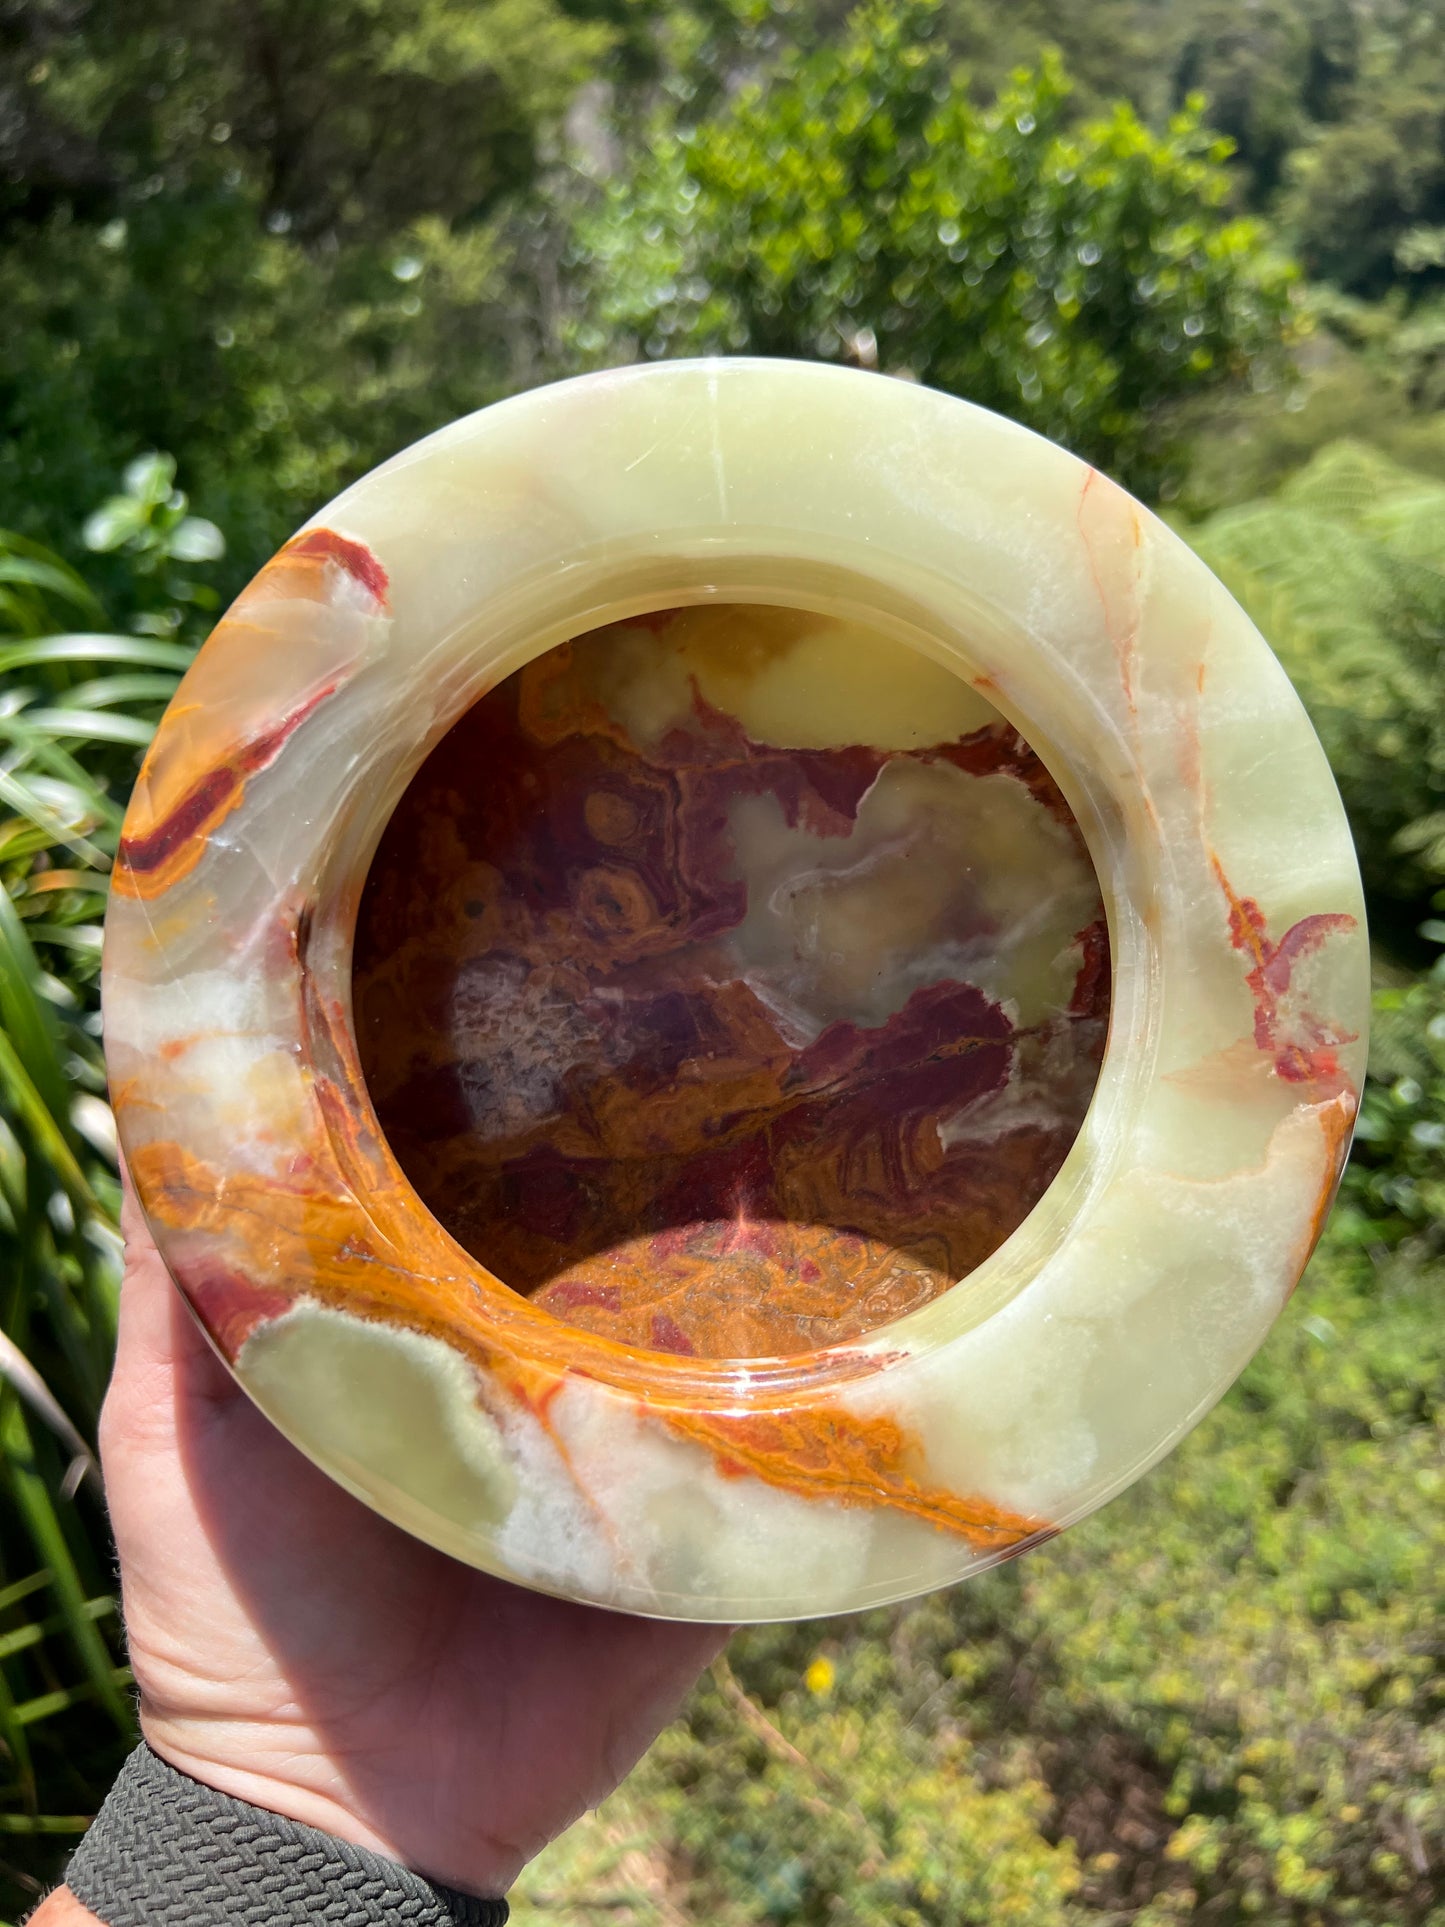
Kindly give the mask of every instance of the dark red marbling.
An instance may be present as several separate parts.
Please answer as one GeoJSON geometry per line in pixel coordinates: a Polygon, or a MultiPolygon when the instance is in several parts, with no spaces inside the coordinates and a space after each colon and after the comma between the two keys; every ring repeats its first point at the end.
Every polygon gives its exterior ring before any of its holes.
{"type": "MultiPolygon", "coordinates": [[[[926,1302],[981,1262],[1017,1227],[1054,1176],[1083,1117],[1102,1053],[1110,976],[1101,902],[1064,941],[1078,945],[1066,1002],[1024,1030],[981,987],[946,975],[912,986],[885,1022],[825,1021],[807,1038],[781,1019],[729,950],[750,908],[733,832],[740,798],[762,798],[784,829],[822,840],[850,837],[869,788],[897,758],[1018,782],[1053,820],[1072,823],[1058,790],[1032,751],[1002,720],[949,744],[907,751],[778,748],[750,741],[739,723],[695,695],[688,715],[650,743],[635,743],[575,674],[579,651],[609,646],[603,631],[531,664],[479,702],[433,752],[392,818],[366,884],[355,947],[354,1006],[361,1059],[380,1121],[405,1171],[440,1220],[503,1280],[567,1321],[647,1349],[714,1356],[790,1355],[856,1336],[926,1302]]],[[[980,941],[977,899],[940,876],[940,956],[980,941]]],[[[879,862],[923,861],[903,843],[879,862]]],[[[652,620],[658,649],[668,647],[666,620],[652,620]]]]}

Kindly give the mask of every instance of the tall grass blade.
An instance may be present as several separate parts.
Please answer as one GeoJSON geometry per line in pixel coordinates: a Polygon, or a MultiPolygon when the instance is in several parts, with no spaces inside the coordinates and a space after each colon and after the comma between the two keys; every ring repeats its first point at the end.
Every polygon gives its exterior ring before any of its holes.
{"type": "Polygon", "coordinates": [[[41,1097],[8,1037],[0,1030],[0,1092],[8,1097],[13,1108],[37,1142],[77,1212],[91,1213],[99,1209],[94,1194],[59,1124],[41,1097]]]}
{"type": "MultiPolygon", "coordinates": [[[[99,1466],[84,1439],[29,1359],[6,1333],[0,1330],[0,1379],[7,1381],[22,1400],[52,1431],[72,1456],[65,1480],[66,1497],[72,1496],[81,1479],[89,1478],[98,1496],[102,1493],[99,1466]]],[[[4,1657],[4,1637],[0,1635],[0,1657],[4,1657]]]]}
{"type": "Polygon", "coordinates": [[[190,664],[194,653],[188,646],[145,637],[131,637],[102,633],[76,633],[45,636],[0,646],[0,674],[8,674],[17,668],[71,663],[114,662],[137,667],[172,670],[179,676],[190,664]]]}
{"type": "Polygon", "coordinates": [[[9,894],[0,890],[0,1022],[39,1097],[53,1116],[65,1116],[69,1096],[54,1014],[40,993],[42,969],[9,894]]]}
{"type": "MultiPolygon", "coordinates": [[[[36,1464],[33,1443],[17,1397],[0,1388],[0,1444],[8,1467],[10,1488],[37,1551],[50,1570],[69,1639],[86,1673],[89,1687],[121,1730],[128,1730],[131,1722],[130,1708],[116,1680],[114,1662],[87,1608],[88,1599],[48,1490],[36,1464]]],[[[41,1717],[31,1701],[16,1708],[16,1717],[25,1725],[41,1717]]]]}

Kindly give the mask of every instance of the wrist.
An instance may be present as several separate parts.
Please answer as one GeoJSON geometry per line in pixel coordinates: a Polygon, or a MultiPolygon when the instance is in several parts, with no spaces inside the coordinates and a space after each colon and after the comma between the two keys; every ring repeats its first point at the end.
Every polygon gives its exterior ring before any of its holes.
{"type": "Polygon", "coordinates": [[[191,1779],[254,1807],[312,1827],[362,1848],[404,1861],[400,1849],[362,1817],[336,1765],[317,1749],[310,1731],[277,1721],[168,1719],[150,1714],[142,1702],[139,1726],[146,1744],[167,1763],[191,1779]]]}
{"type": "Polygon", "coordinates": [[[480,1894],[504,1895],[521,1869],[522,1859],[477,1831],[450,1853],[409,1853],[400,1839],[366,1815],[338,1760],[320,1745],[315,1732],[303,1723],[281,1719],[168,1717],[149,1708],[142,1698],[139,1722],[145,1743],[170,1766],[203,1786],[407,1867],[422,1878],[480,1894]]]}
{"type": "Polygon", "coordinates": [[[319,1918],[349,1924],[396,1919],[421,1927],[504,1927],[507,1903],[425,1878],[396,1859],[238,1798],[177,1769],[146,1743],[131,1755],[67,1869],[67,1891],[46,1904],[45,1927],[210,1927],[232,1927],[244,1920],[262,1927],[308,1927],[319,1918]],[[66,1912],[67,1903],[80,1903],[80,1913],[66,1912]]]}

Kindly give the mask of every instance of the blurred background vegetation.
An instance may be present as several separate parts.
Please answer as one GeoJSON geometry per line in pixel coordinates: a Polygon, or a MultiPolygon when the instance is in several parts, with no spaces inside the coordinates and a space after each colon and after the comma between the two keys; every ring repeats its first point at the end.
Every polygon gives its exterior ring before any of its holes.
{"type": "Polygon", "coordinates": [[[1154,501],[1220,573],[1276,646],[1325,740],[1358,838],[1377,947],[1376,1029],[1360,1134],[1340,1205],[1305,1286],[1242,1383],[1177,1454],[1099,1517],[1009,1569],[903,1610],[744,1634],[626,1788],[528,1870],[516,1904],[521,1921],[983,1927],[1176,1922],[1442,1927],[1445,1880],[1440,1289],[1445,1248],[1445,0],[739,0],[0,0],[0,1229],[0,1916],[17,1919],[64,1859],[132,1736],[92,1444],[115,1324],[117,1184],[95,995],[106,876],[137,755],[213,614],[296,524],[371,463],[453,416],[543,379],[648,356],[745,351],[850,361],[966,394],[1066,442],[1154,501]]]}

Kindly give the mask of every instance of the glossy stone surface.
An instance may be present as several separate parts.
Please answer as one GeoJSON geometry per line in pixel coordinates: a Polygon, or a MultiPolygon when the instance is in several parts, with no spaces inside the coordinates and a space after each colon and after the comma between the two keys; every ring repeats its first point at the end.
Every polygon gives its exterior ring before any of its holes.
{"type": "Polygon", "coordinates": [[[1016,1229],[1055,1176],[1083,1118],[1103,1054],[1109,955],[1103,904],[1081,835],[1056,785],[1010,724],[951,671],[866,626],[794,610],[714,604],[621,623],[566,643],[510,677],[455,725],[404,795],[373,863],[357,932],[353,1009],[363,1071],[389,1144],[424,1200],[473,1256],[562,1320],[646,1350],[721,1358],[794,1355],[851,1339],[924,1305],[983,1261],[1016,1229]]]}
{"type": "MultiPolygon", "coordinates": [[[[1099,473],[1009,423],[912,385],[836,369],[741,361],[650,366],[540,390],[457,424],[363,479],[261,571],[200,653],[148,754],[125,825],[107,927],[104,1000],[112,1099],[139,1199],[173,1274],[248,1393],[319,1465],[390,1518],[458,1557],[544,1589],[642,1612],[732,1620],[849,1610],[952,1582],[1081,1518],[1170,1448],[1241,1370],[1298,1280],[1338,1182],[1364,1065],[1369,969],[1354,853],[1322,753],[1281,670],[1237,606],[1177,538],[1099,473]],[[1009,1236],[948,1289],[894,1320],[790,1357],[686,1356],[569,1323],[509,1285],[428,1210],[377,1122],[352,1023],[353,941],[366,878],[393,811],[429,754],[479,701],[546,655],[569,638],[668,609],[728,605],[808,611],[886,634],[1003,714],[1039,752],[1081,826],[1107,909],[1112,976],[1107,1041],[1092,1101],[1056,1177],[1009,1236]]],[[[848,960],[914,926],[906,902],[850,917],[829,996],[747,1091],[767,1113],[778,1083],[872,1007],[848,960]]],[[[615,878],[578,896],[563,964],[591,971],[589,945],[650,927],[615,878]]],[[[750,852],[791,846],[782,773],[773,789],[730,797],[731,831],[750,852]]],[[[786,949],[747,913],[705,942],[742,945],[769,995],[792,995],[786,949]]],[[[956,766],[906,748],[889,761],[917,824],[924,790],[956,766]]],[[[882,771],[825,799],[860,836],[882,771]]],[[[947,1148],[930,1098],[904,1186],[947,1148]]],[[[782,744],[794,755],[870,743],[852,720],[829,742],[782,744]]],[[[963,1120],[993,1102],[957,1058],[963,1120]]],[[[807,675],[825,717],[848,679],[807,675]]],[[[822,1157],[856,1227],[861,1190],[822,1157]]],[[[526,1104],[513,1091],[493,1114],[524,1134],[526,1104]]],[[[595,804],[593,842],[631,822],[595,804]]],[[[608,1127],[626,1137],[646,1112],[623,1104],[608,1127]]],[[[420,1055],[437,1045],[419,998],[420,1055]]],[[[1017,875],[1046,904],[1030,857],[1017,875]]]]}

